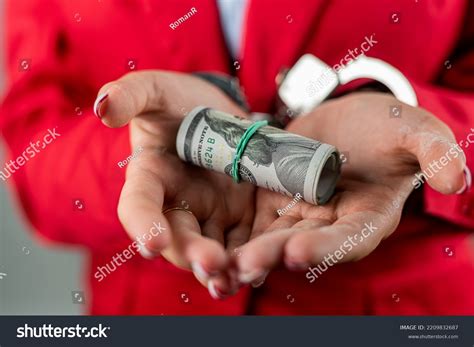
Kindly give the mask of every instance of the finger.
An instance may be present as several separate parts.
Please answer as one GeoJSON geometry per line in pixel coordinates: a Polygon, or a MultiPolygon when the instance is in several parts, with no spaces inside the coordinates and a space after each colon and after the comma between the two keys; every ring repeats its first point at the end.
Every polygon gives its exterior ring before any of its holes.
{"type": "Polygon", "coordinates": [[[207,287],[211,296],[215,299],[223,299],[232,294],[237,290],[236,285],[231,279],[227,271],[229,263],[229,258],[225,252],[223,245],[215,240],[204,237],[200,234],[200,227],[198,222],[194,215],[182,210],[174,210],[169,212],[168,218],[173,232],[172,242],[171,246],[163,251],[163,256],[169,261],[180,268],[192,270],[195,276],[203,286],[207,287]]]}
{"type": "Polygon", "coordinates": [[[217,300],[222,300],[234,294],[238,291],[239,285],[235,278],[233,278],[231,274],[228,270],[227,272],[223,272],[218,275],[213,277],[209,280],[207,285],[209,293],[211,297],[217,300]]]}
{"type": "Polygon", "coordinates": [[[278,219],[278,215],[272,210],[270,211],[261,209],[256,213],[255,218],[252,229],[251,239],[253,239],[260,236],[274,221],[278,219]]]}
{"type": "Polygon", "coordinates": [[[427,182],[432,188],[444,194],[450,194],[462,191],[467,184],[467,176],[465,175],[466,163],[465,156],[461,148],[456,142],[455,138],[450,129],[443,123],[434,117],[430,116],[413,130],[409,128],[403,128],[404,136],[401,137],[404,147],[418,159],[421,169],[421,173],[418,173],[413,181],[415,185],[418,181],[421,183],[427,182]]]}
{"type": "Polygon", "coordinates": [[[140,251],[143,256],[149,258],[157,254],[163,249],[169,245],[171,240],[171,228],[166,217],[162,213],[164,192],[164,188],[160,180],[151,173],[145,171],[141,176],[130,174],[124,185],[120,196],[117,210],[119,219],[124,228],[132,240],[140,245],[140,251]]]}
{"type": "Polygon", "coordinates": [[[217,87],[195,76],[187,74],[154,70],[131,72],[116,81],[109,82],[101,88],[94,104],[94,110],[97,116],[102,119],[104,124],[111,127],[120,127],[126,124],[134,117],[146,112],[154,112],[169,118],[183,118],[187,112],[200,105],[224,110],[240,116],[245,116],[245,112],[239,107],[217,87]]]}
{"type": "Polygon", "coordinates": [[[248,241],[250,237],[252,229],[252,223],[254,219],[254,207],[245,209],[244,214],[239,223],[231,228],[226,235],[226,248],[229,250],[234,251],[240,246],[248,241]]]}
{"type": "Polygon", "coordinates": [[[238,248],[240,246],[244,244],[249,240],[251,232],[251,226],[247,223],[242,223],[232,228],[227,234],[226,237],[226,248],[232,252],[235,252],[238,248]]]}
{"type": "Polygon", "coordinates": [[[139,71],[130,73],[115,81],[110,82],[103,86],[100,90],[94,105],[94,111],[104,124],[110,127],[120,127],[128,123],[134,117],[142,113],[150,111],[158,111],[165,107],[164,91],[166,87],[167,80],[158,71],[139,71]]]}
{"type": "Polygon", "coordinates": [[[228,258],[222,245],[215,240],[208,238],[202,236],[200,226],[195,216],[191,213],[181,210],[171,210],[167,215],[172,231],[172,238],[170,246],[164,250],[162,254],[171,262],[178,267],[185,269],[198,269],[202,270],[197,273],[206,284],[209,277],[225,270],[228,263],[228,258]]]}
{"type": "Polygon", "coordinates": [[[237,265],[239,273],[239,281],[243,283],[262,284],[270,270],[281,262],[285,244],[290,236],[297,229],[291,228],[298,219],[290,216],[282,216],[272,223],[264,233],[238,248],[238,252],[234,256],[234,260],[237,265]]]}
{"type": "Polygon", "coordinates": [[[281,230],[277,230],[270,233],[265,233],[258,237],[253,239],[246,244],[239,248],[239,253],[235,260],[236,261],[239,273],[238,278],[241,283],[247,284],[251,283],[258,284],[262,283],[268,274],[270,269],[277,265],[282,259],[284,245],[293,231],[292,229],[283,229],[281,230]]]}
{"type": "Polygon", "coordinates": [[[346,262],[358,260],[368,255],[375,249],[385,236],[390,234],[396,228],[396,223],[388,222],[389,218],[381,215],[375,212],[359,212],[342,217],[338,221],[331,225],[307,229],[299,233],[294,234],[285,246],[285,262],[296,264],[301,268],[306,268],[310,266],[322,263],[331,266],[340,262],[346,262]]]}

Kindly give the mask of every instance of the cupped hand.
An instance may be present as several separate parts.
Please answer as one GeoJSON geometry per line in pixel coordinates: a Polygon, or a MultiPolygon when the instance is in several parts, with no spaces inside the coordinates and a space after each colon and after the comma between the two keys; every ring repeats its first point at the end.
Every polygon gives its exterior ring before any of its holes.
{"type": "Polygon", "coordinates": [[[237,282],[231,268],[225,246],[229,249],[234,249],[249,239],[254,211],[254,187],[248,184],[235,185],[229,177],[182,162],[177,156],[175,145],[178,128],[186,112],[199,105],[208,106],[244,117],[245,113],[216,87],[196,77],[184,74],[158,71],[141,71],[128,74],[103,86],[96,101],[95,110],[105,125],[116,128],[129,124],[131,149],[138,156],[127,165],[126,180],[122,190],[118,206],[118,217],[131,239],[146,237],[141,252],[146,258],[160,254],[173,264],[184,269],[192,269],[200,282],[207,287],[214,298],[221,298],[236,291],[237,282]],[[146,236],[154,225],[159,227],[159,232],[154,231],[155,236],[146,236]]]}
{"type": "Polygon", "coordinates": [[[325,206],[314,206],[301,200],[280,217],[276,210],[285,208],[292,200],[276,193],[261,189],[257,191],[256,214],[250,242],[239,248],[239,256],[235,258],[239,269],[239,279],[245,283],[260,284],[271,269],[283,261],[290,270],[303,270],[331,258],[337,262],[345,262],[358,260],[368,255],[398,227],[404,203],[414,188],[420,185],[415,176],[421,170],[427,173],[427,183],[436,190],[445,194],[456,193],[465,187],[465,156],[455,144],[455,138],[450,129],[433,115],[422,109],[403,104],[391,96],[379,93],[357,93],[326,102],[309,114],[299,117],[288,126],[288,131],[319,140],[336,146],[347,157],[342,169],[342,175],[334,197],[325,206]]]}

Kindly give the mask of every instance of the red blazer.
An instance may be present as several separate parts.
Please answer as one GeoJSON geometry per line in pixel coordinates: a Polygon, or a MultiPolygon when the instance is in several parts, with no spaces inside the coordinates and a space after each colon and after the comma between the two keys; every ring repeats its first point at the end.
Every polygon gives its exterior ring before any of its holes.
{"type": "MultiPolygon", "coordinates": [[[[474,120],[474,11],[465,0],[416,1],[412,0],[359,0],[309,1],[251,0],[242,40],[242,58],[233,64],[223,39],[217,7],[214,0],[177,1],[127,0],[50,1],[14,0],[7,2],[7,55],[8,90],[0,110],[0,127],[9,150],[9,158],[17,158],[31,142],[55,127],[60,136],[12,175],[9,179],[34,230],[49,241],[82,246],[87,252],[89,301],[91,314],[380,314],[474,314],[474,244],[472,237],[474,222],[474,189],[462,195],[442,196],[426,186],[414,193],[397,231],[372,254],[361,261],[333,267],[312,284],[300,273],[292,273],[282,268],[272,272],[264,286],[257,290],[245,288],[237,296],[224,301],[214,301],[189,272],[179,270],[162,259],[146,260],[136,256],[99,283],[93,273],[131,243],[118,221],[116,208],[125,173],[117,164],[131,154],[127,128],[115,130],[106,128],[93,116],[91,107],[100,86],[134,69],[163,69],[189,72],[209,70],[235,74],[240,78],[253,111],[271,111],[276,93],[275,76],[282,68],[291,66],[303,53],[311,52],[331,65],[338,63],[351,48],[359,47],[366,37],[373,35],[377,43],[367,52],[368,56],[381,58],[399,68],[413,83],[421,105],[443,120],[466,145],[474,120]],[[193,6],[198,12],[173,30],[170,25],[189,12],[193,6]]],[[[468,162],[474,170],[474,150],[469,146],[464,148],[468,162]]]]}

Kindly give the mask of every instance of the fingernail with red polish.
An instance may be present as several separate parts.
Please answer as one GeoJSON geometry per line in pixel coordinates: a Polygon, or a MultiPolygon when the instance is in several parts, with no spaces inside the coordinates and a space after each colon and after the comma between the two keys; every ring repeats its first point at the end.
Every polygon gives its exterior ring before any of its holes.
{"type": "Polygon", "coordinates": [[[212,280],[208,282],[208,290],[212,298],[216,300],[221,300],[225,299],[228,295],[221,290],[215,285],[214,280],[213,282],[212,280]]]}
{"type": "Polygon", "coordinates": [[[108,97],[108,93],[103,93],[99,95],[95,101],[93,109],[96,116],[100,119],[101,119],[105,112],[105,107],[106,103],[105,102],[108,97]]]}
{"type": "Polygon", "coordinates": [[[472,176],[470,170],[467,166],[465,166],[464,171],[466,181],[467,189],[470,189],[472,184],[472,176]]]}
{"type": "Polygon", "coordinates": [[[463,186],[458,192],[457,190],[456,194],[462,194],[466,191],[470,189],[472,184],[472,178],[470,170],[466,165],[464,169],[465,181],[463,186]]]}

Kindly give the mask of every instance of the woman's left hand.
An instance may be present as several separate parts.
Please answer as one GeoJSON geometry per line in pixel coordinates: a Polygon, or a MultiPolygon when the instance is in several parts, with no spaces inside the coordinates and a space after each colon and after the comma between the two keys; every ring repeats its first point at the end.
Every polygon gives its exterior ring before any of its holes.
{"type": "Polygon", "coordinates": [[[346,155],[347,162],[343,164],[342,175],[335,196],[325,206],[316,206],[300,201],[281,217],[276,210],[285,208],[293,199],[260,188],[257,194],[256,212],[251,241],[242,246],[235,259],[239,269],[239,279],[244,283],[261,284],[269,271],[283,260],[288,268],[293,270],[306,269],[312,264],[319,264],[328,256],[335,256],[338,263],[358,260],[368,255],[398,227],[404,203],[417,183],[415,175],[421,169],[425,172],[433,171],[433,164],[439,169],[426,182],[433,188],[441,193],[450,194],[461,190],[466,183],[463,171],[465,167],[465,158],[459,147],[455,147],[455,138],[450,129],[434,116],[422,109],[402,104],[393,97],[378,93],[357,93],[326,102],[311,113],[296,119],[288,127],[288,131],[334,145],[346,155]],[[394,117],[390,105],[399,105],[401,117],[394,117]],[[448,157],[442,161],[444,166],[439,165],[441,157],[448,157]]]}

